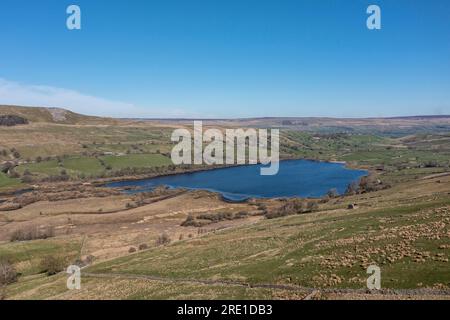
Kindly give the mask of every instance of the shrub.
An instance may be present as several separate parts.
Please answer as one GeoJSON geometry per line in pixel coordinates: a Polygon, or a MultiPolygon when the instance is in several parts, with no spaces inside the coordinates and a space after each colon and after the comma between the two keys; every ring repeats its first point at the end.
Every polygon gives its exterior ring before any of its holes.
{"type": "Polygon", "coordinates": [[[136,252],[136,248],[132,247],[130,247],[128,251],[129,253],[133,253],[136,252]]]}
{"type": "Polygon", "coordinates": [[[258,203],[257,206],[258,210],[265,211],[267,210],[267,206],[263,203],[258,203]]]}
{"type": "Polygon", "coordinates": [[[136,208],[136,205],[132,203],[128,202],[126,204],[126,209],[129,209],[136,208]]]}
{"type": "Polygon", "coordinates": [[[424,163],[424,165],[425,168],[432,168],[439,167],[439,166],[438,162],[434,160],[431,160],[424,163]]]}
{"type": "Polygon", "coordinates": [[[237,212],[239,213],[235,214],[234,219],[238,219],[245,218],[248,216],[248,213],[244,211],[240,211],[242,212],[237,212]]]}
{"type": "Polygon", "coordinates": [[[9,161],[7,162],[6,162],[0,165],[0,169],[3,173],[7,173],[15,167],[14,163],[9,161]]]}
{"type": "Polygon", "coordinates": [[[14,267],[9,261],[5,260],[0,260],[0,286],[5,286],[14,282],[17,281],[17,273],[14,267]]]}
{"type": "Polygon", "coordinates": [[[12,169],[10,169],[9,173],[9,177],[12,178],[20,178],[20,174],[15,171],[12,169]]]}
{"type": "Polygon", "coordinates": [[[296,198],[292,198],[294,199],[289,199],[285,204],[278,208],[270,211],[265,212],[265,217],[269,219],[270,219],[287,216],[307,212],[307,207],[304,202],[300,199],[296,198]]]}
{"type": "Polygon", "coordinates": [[[184,222],[181,223],[181,226],[187,227],[190,226],[194,227],[198,227],[200,223],[196,221],[194,217],[190,215],[189,215],[184,222]]]}
{"type": "Polygon", "coordinates": [[[319,209],[319,206],[317,202],[315,201],[309,201],[308,203],[307,201],[307,206],[306,206],[308,211],[311,212],[315,211],[319,209]]]}
{"type": "Polygon", "coordinates": [[[330,189],[327,193],[328,197],[331,198],[335,198],[339,196],[339,194],[336,188],[334,188],[330,189]]]}
{"type": "Polygon", "coordinates": [[[6,286],[2,285],[0,285],[0,301],[5,300],[6,298],[6,286]]]}
{"type": "Polygon", "coordinates": [[[27,175],[28,176],[23,176],[21,179],[22,182],[25,183],[31,183],[33,182],[33,178],[31,176],[27,175]]]}
{"type": "Polygon", "coordinates": [[[92,264],[95,259],[95,256],[91,255],[87,255],[84,261],[84,263],[87,265],[92,264]]]}
{"type": "Polygon", "coordinates": [[[46,239],[52,237],[54,237],[54,228],[51,226],[49,226],[44,228],[34,227],[30,227],[23,229],[18,229],[13,232],[10,237],[10,241],[12,242],[21,241],[27,241],[39,239],[46,239]]]}
{"type": "Polygon", "coordinates": [[[167,233],[163,233],[157,238],[156,243],[157,246],[166,245],[170,243],[172,241],[167,233]]]}
{"type": "Polygon", "coordinates": [[[148,245],[146,244],[140,244],[138,248],[140,250],[144,250],[148,249],[148,245]]]}
{"type": "Polygon", "coordinates": [[[347,195],[354,195],[358,193],[360,187],[359,182],[356,182],[356,181],[349,184],[345,193],[347,195]]]}
{"type": "Polygon", "coordinates": [[[45,273],[49,276],[54,275],[64,270],[65,268],[65,262],[62,258],[49,255],[44,257],[43,257],[41,261],[40,266],[41,273],[45,273]]]}

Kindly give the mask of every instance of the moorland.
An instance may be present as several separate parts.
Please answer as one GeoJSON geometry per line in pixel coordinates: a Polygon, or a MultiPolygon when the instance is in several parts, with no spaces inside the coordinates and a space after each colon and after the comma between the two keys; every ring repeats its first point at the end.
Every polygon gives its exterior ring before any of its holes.
{"type": "Polygon", "coordinates": [[[104,187],[105,182],[145,178],[214,168],[202,166],[173,165],[170,159],[172,131],[177,128],[191,128],[193,121],[186,119],[117,119],[85,116],[62,109],[0,106],[5,125],[0,125],[0,297],[6,299],[190,299],[232,298],[255,299],[400,299],[417,298],[450,299],[450,116],[429,116],[358,119],[308,118],[212,119],[204,120],[204,127],[280,128],[280,159],[310,159],[320,161],[344,161],[348,167],[368,170],[369,174],[358,183],[350,186],[345,194],[329,193],[320,198],[302,199],[292,198],[253,199],[238,203],[224,201],[219,194],[202,190],[168,189],[162,186],[148,192],[128,193],[121,189],[104,187]],[[382,291],[372,292],[366,290],[366,267],[372,264],[380,265],[382,272],[382,291]],[[67,290],[65,270],[70,263],[82,266],[82,290],[67,290]]]}

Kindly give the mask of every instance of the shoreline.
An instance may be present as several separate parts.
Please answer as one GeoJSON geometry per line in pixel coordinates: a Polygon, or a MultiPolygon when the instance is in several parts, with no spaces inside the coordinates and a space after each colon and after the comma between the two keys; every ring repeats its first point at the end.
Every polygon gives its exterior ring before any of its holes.
{"type": "MultiPolygon", "coordinates": [[[[114,181],[104,182],[100,185],[104,187],[117,189],[121,192],[128,193],[127,191],[132,191],[129,193],[137,193],[149,191],[137,186],[132,187],[130,186],[108,186],[108,184],[121,183],[130,183],[138,181],[145,181],[168,176],[178,175],[182,175],[190,173],[195,173],[204,172],[212,170],[216,170],[255,165],[256,164],[244,164],[240,165],[232,165],[216,167],[206,168],[179,173],[165,174],[149,177],[148,178],[136,177],[133,179],[114,179],[114,181]]],[[[243,203],[254,200],[279,199],[301,198],[304,199],[320,199],[324,196],[312,197],[290,196],[260,196],[254,195],[236,194],[238,199],[233,199],[232,197],[228,197],[229,192],[213,189],[197,187],[176,186],[160,184],[153,187],[164,186],[175,189],[182,188],[194,191],[201,190],[210,192],[216,194],[224,201],[230,203],[243,203]]],[[[364,171],[365,174],[359,178],[370,175],[371,171],[364,168],[350,168],[345,161],[330,161],[314,159],[296,158],[289,158],[287,159],[282,159],[278,162],[297,161],[304,161],[320,163],[338,164],[343,166],[349,170],[355,170],[364,171]]],[[[344,194],[340,194],[342,197],[344,194]]]]}
{"type": "MultiPolygon", "coordinates": [[[[197,168],[193,168],[172,172],[167,172],[159,174],[155,173],[129,176],[120,176],[87,180],[77,180],[62,182],[57,182],[56,184],[71,185],[81,184],[82,185],[91,185],[99,187],[104,187],[108,184],[113,183],[117,183],[130,181],[140,181],[163,177],[196,173],[237,167],[256,165],[261,165],[261,163],[255,164],[247,164],[218,165],[204,166],[197,168]]],[[[366,177],[374,173],[374,169],[356,165],[349,165],[347,161],[317,159],[298,157],[290,157],[281,159],[278,161],[280,162],[300,160],[323,163],[329,163],[340,164],[344,166],[348,169],[368,171],[366,177]]],[[[33,185],[27,185],[17,189],[12,189],[0,191],[0,197],[10,197],[34,191],[40,189],[35,187],[37,185],[54,185],[56,183],[42,182],[43,183],[37,182],[33,185]]],[[[220,194],[222,192],[216,191],[220,194]]],[[[232,200],[228,199],[226,200],[230,201],[232,200]]]]}

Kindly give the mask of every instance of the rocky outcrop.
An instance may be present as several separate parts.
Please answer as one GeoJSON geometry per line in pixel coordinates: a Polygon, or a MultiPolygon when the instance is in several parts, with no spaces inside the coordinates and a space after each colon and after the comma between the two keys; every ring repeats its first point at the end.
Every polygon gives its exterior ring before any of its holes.
{"type": "Polygon", "coordinates": [[[11,126],[28,124],[28,120],[22,117],[14,115],[0,115],[0,126],[11,126]]]}

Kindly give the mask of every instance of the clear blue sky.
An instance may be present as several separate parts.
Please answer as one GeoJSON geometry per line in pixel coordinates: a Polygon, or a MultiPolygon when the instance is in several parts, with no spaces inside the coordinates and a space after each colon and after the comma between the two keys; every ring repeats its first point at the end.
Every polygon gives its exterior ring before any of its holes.
{"type": "Polygon", "coordinates": [[[179,0],[128,1],[74,0],[0,0],[0,103],[39,104],[66,107],[85,113],[118,116],[216,117],[281,116],[326,116],[347,117],[431,114],[450,114],[450,1],[400,0],[379,1],[351,0],[179,0]],[[366,9],[370,3],[380,5],[382,12],[382,30],[372,32],[366,28],[366,9]],[[66,7],[71,4],[80,5],[82,12],[82,31],[66,30],[66,7]]]}

